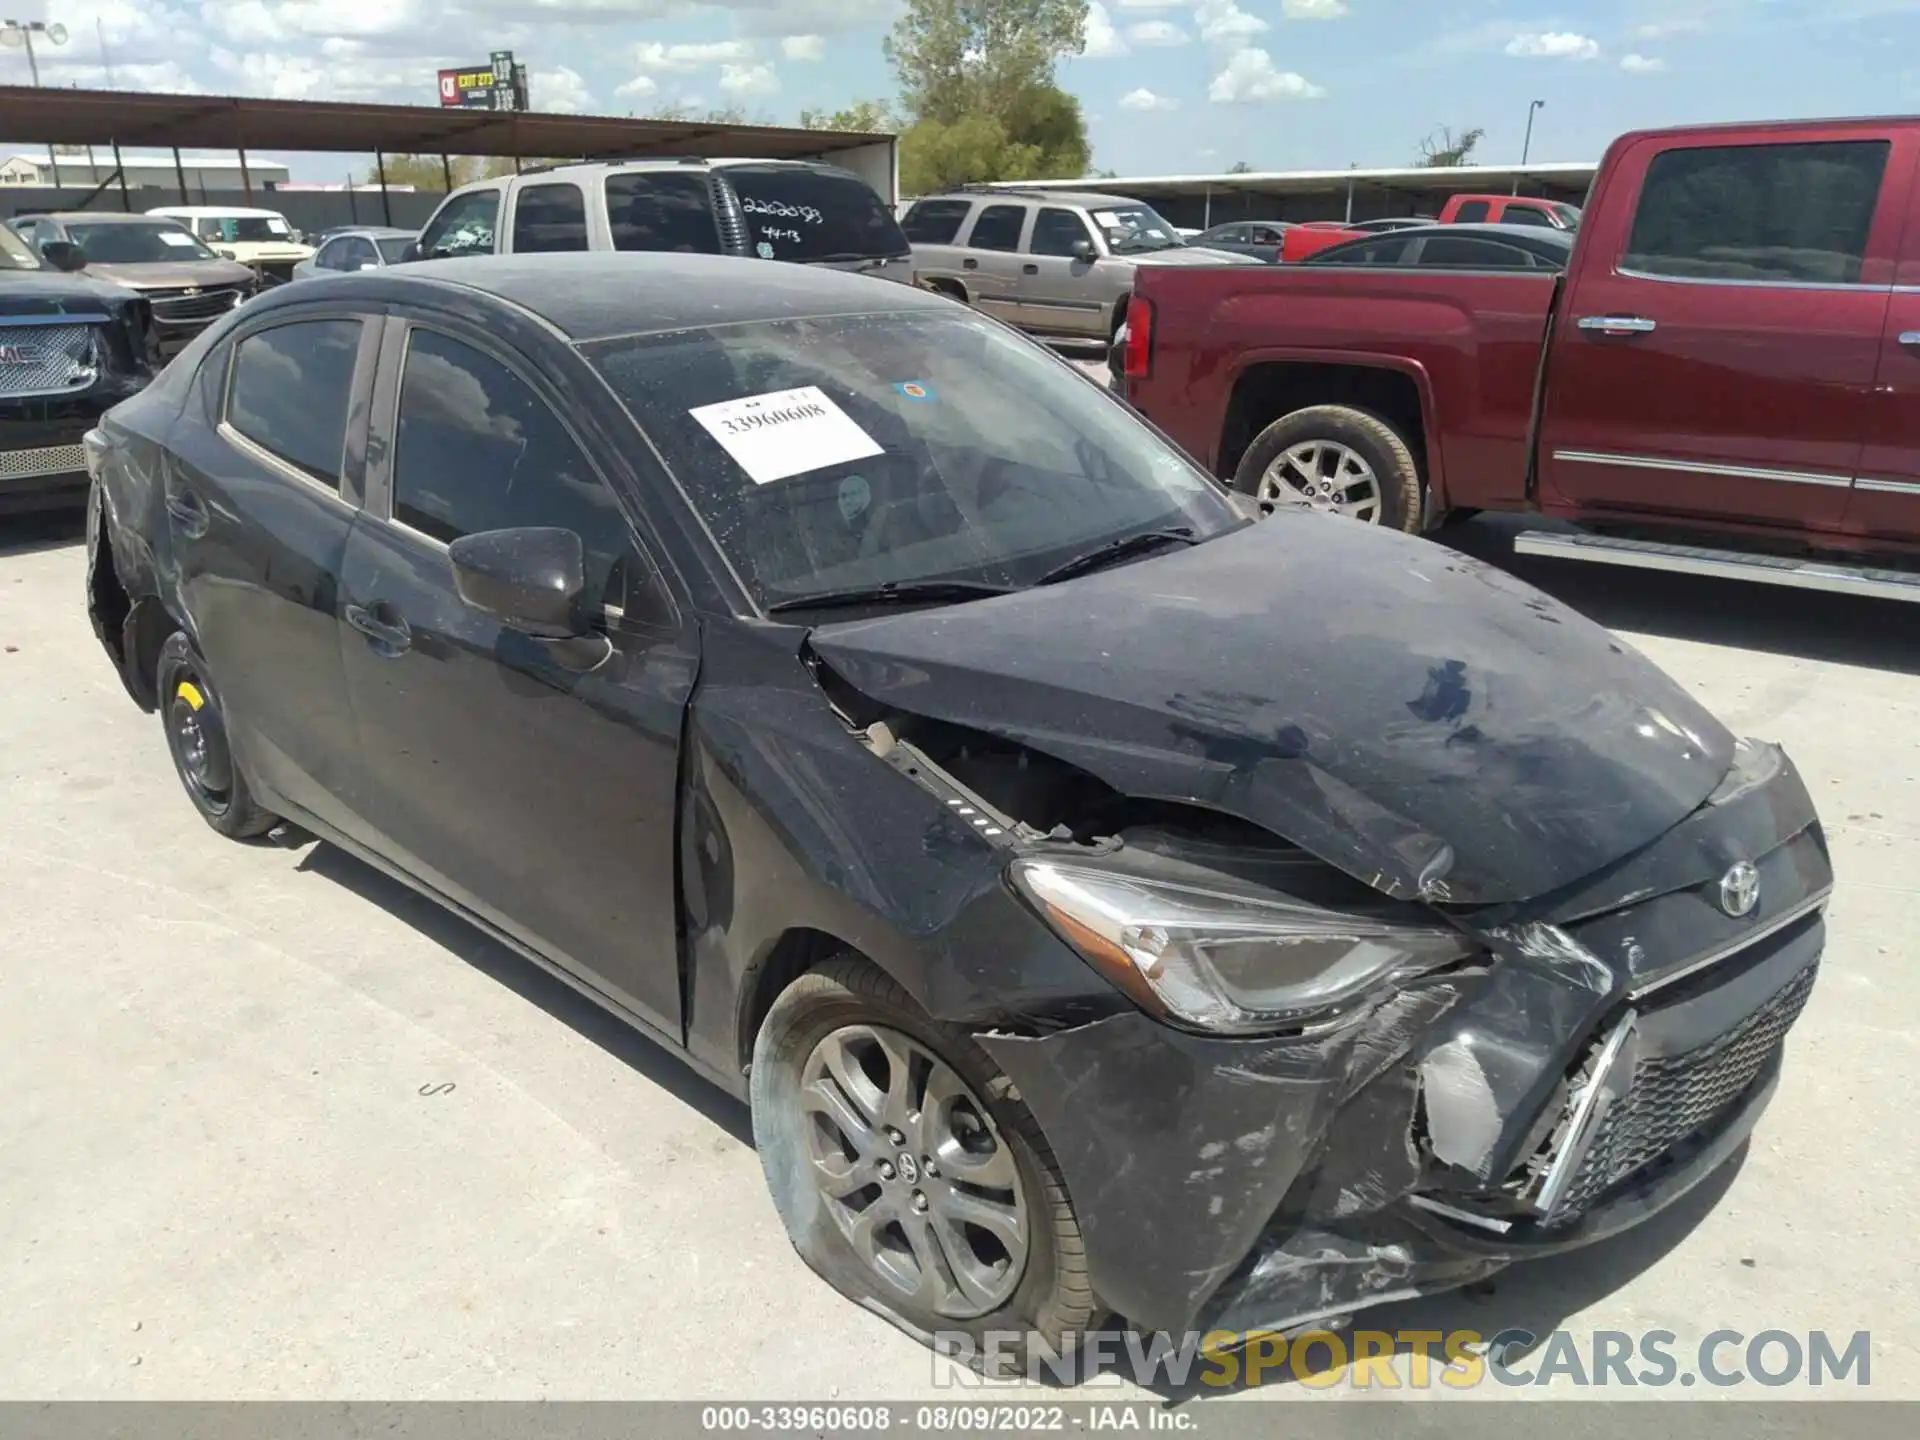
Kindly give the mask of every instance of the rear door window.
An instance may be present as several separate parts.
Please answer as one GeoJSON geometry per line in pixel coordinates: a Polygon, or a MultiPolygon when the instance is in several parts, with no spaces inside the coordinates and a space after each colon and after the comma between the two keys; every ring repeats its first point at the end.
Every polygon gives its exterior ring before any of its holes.
{"type": "Polygon", "coordinates": [[[1333,265],[1362,265],[1391,266],[1403,263],[1406,251],[1410,242],[1397,238],[1387,238],[1381,240],[1348,244],[1326,250],[1310,256],[1302,263],[1333,265]]]}
{"type": "Polygon", "coordinates": [[[235,353],[226,419],[234,431],[329,489],[338,491],[362,322],[348,318],[287,323],[249,335],[240,342],[235,353]]]}
{"type": "Polygon", "coordinates": [[[1542,211],[1526,206],[1509,205],[1504,211],[1499,223],[1507,225],[1529,226],[1553,229],[1560,228],[1549,215],[1542,211]]]}
{"type": "Polygon", "coordinates": [[[1522,249],[1493,240],[1473,237],[1433,236],[1423,240],[1418,264],[1425,268],[1502,269],[1533,269],[1532,256],[1522,249]]]}
{"type": "Polygon", "coordinates": [[[497,187],[457,195],[445,203],[429,223],[420,239],[420,256],[425,259],[492,253],[495,248],[501,193],[497,187]]]}
{"type": "Polygon", "coordinates": [[[663,172],[633,171],[608,175],[605,181],[605,196],[613,245],[616,250],[718,254],[723,252],[713,209],[711,183],[704,172],[663,172]]]}
{"type": "Polygon", "coordinates": [[[749,250],[763,258],[793,261],[850,261],[907,255],[910,246],[898,223],[870,185],[851,172],[805,165],[741,165],[725,167],[722,173],[738,195],[747,225],[749,250]]]}
{"type": "Polygon", "coordinates": [[[548,183],[523,187],[515,200],[512,250],[517,253],[584,251],[589,248],[583,191],[573,183],[548,183]]]}
{"type": "Polygon", "coordinates": [[[931,199],[914,202],[900,226],[911,243],[937,244],[952,244],[971,207],[971,201],[931,199]]]}
{"type": "Polygon", "coordinates": [[[975,219],[967,244],[972,248],[1001,251],[1016,251],[1027,213],[1023,205],[993,205],[985,208],[975,219]]]}
{"type": "Polygon", "coordinates": [[[1456,223],[1477,223],[1486,221],[1490,213],[1489,201],[1471,201],[1462,204],[1453,218],[1456,223]]]}
{"type": "Polygon", "coordinates": [[[1635,273],[1662,277],[1857,284],[1890,152],[1888,140],[1671,148],[1654,157],[1643,183],[1623,265],[1635,273]]]}

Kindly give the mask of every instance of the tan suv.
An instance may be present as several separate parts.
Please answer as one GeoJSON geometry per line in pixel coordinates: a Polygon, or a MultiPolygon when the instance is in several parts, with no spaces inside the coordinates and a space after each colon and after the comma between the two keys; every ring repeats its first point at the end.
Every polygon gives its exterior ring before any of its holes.
{"type": "Polygon", "coordinates": [[[915,270],[921,283],[973,305],[1030,333],[1051,338],[1112,342],[1124,318],[1136,267],[1144,265],[1227,265],[1260,263],[1250,257],[1187,245],[1171,224],[1143,202],[1101,193],[969,187],[963,191],[919,199],[907,211],[900,225],[912,245],[915,270]]]}

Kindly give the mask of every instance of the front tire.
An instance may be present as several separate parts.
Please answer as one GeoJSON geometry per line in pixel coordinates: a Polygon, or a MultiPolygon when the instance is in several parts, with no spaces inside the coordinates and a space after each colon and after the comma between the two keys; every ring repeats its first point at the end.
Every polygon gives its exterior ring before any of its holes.
{"type": "Polygon", "coordinates": [[[156,668],[158,707],[177,775],[202,818],[218,833],[233,839],[254,838],[272,829],[280,819],[256,803],[232,751],[225,716],[201,658],[184,632],[175,631],[162,645],[156,668]]]}
{"type": "Polygon", "coordinates": [[[756,1038],[750,1080],[754,1140],[777,1208],[801,1257],[837,1290],[923,1338],[960,1332],[972,1337],[975,1364],[988,1349],[987,1332],[1017,1332],[1019,1357],[1037,1340],[1062,1355],[1087,1332],[1096,1314],[1077,1217],[1047,1141],[1012,1085],[964,1030],[931,1020],[892,979],[849,952],[796,979],[774,1002],[756,1038]]]}
{"type": "Polygon", "coordinates": [[[1257,436],[1242,457],[1235,475],[1234,488],[1255,498],[1267,514],[1286,509],[1307,509],[1340,515],[1408,533],[1418,533],[1423,519],[1422,486],[1414,454],[1398,431],[1377,415],[1348,406],[1322,405],[1297,410],[1273,422],[1257,436]]]}

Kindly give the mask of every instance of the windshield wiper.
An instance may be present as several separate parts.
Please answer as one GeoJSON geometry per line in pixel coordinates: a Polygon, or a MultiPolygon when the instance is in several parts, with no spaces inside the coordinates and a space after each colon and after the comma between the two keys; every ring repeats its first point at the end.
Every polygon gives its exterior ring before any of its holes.
{"type": "Polygon", "coordinates": [[[910,258],[910,253],[905,255],[887,255],[875,256],[868,252],[856,252],[835,253],[821,256],[809,257],[812,263],[845,263],[859,261],[864,262],[857,267],[856,273],[862,273],[868,270],[880,268],[890,263],[910,258]]]}
{"type": "Polygon", "coordinates": [[[764,607],[767,614],[809,609],[877,605],[959,602],[1013,593],[1013,588],[979,582],[947,580],[885,582],[878,585],[820,592],[775,602],[764,607]]]}
{"type": "Polygon", "coordinates": [[[1141,532],[1118,538],[1072,558],[1044,573],[1035,583],[1045,585],[1072,578],[1104,567],[1117,561],[1169,543],[1197,544],[1192,527],[1175,527],[1141,532]]]}

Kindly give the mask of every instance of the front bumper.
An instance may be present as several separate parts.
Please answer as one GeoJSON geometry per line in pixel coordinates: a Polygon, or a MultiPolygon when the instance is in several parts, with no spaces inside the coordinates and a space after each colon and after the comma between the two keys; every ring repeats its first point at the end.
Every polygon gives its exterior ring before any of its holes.
{"type": "Polygon", "coordinates": [[[1131,1322],[1152,1331],[1290,1329],[1378,1303],[1470,1283],[1518,1260],[1587,1244],[1640,1223],[1693,1188],[1738,1149],[1771,1098],[1785,1041],[1817,974],[1831,874],[1813,806],[1792,766],[1772,747],[1745,747],[1727,786],[1690,818],[1602,881],[1488,918],[1485,962],[1408,984],[1332,1034],[1236,1040],[1177,1032],[1135,1012],[1040,1036],[986,1033],[978,1039],[1017,1087],[1046,1133],[1076,1204],[1096,1293],[1131,1322]],[[1771,898],[1737,921],[1706,900],[1734,860],[1753,861],[1771,898]]]}
{"type": "Polygon", "coordinates": [[[89,484],[82,438],[108,408],[138,391],[145,379],[125,384],[120,377],[110,377],[84,394],[48,399],[0,400],[0,515],[79,504],[89,484]]]}

